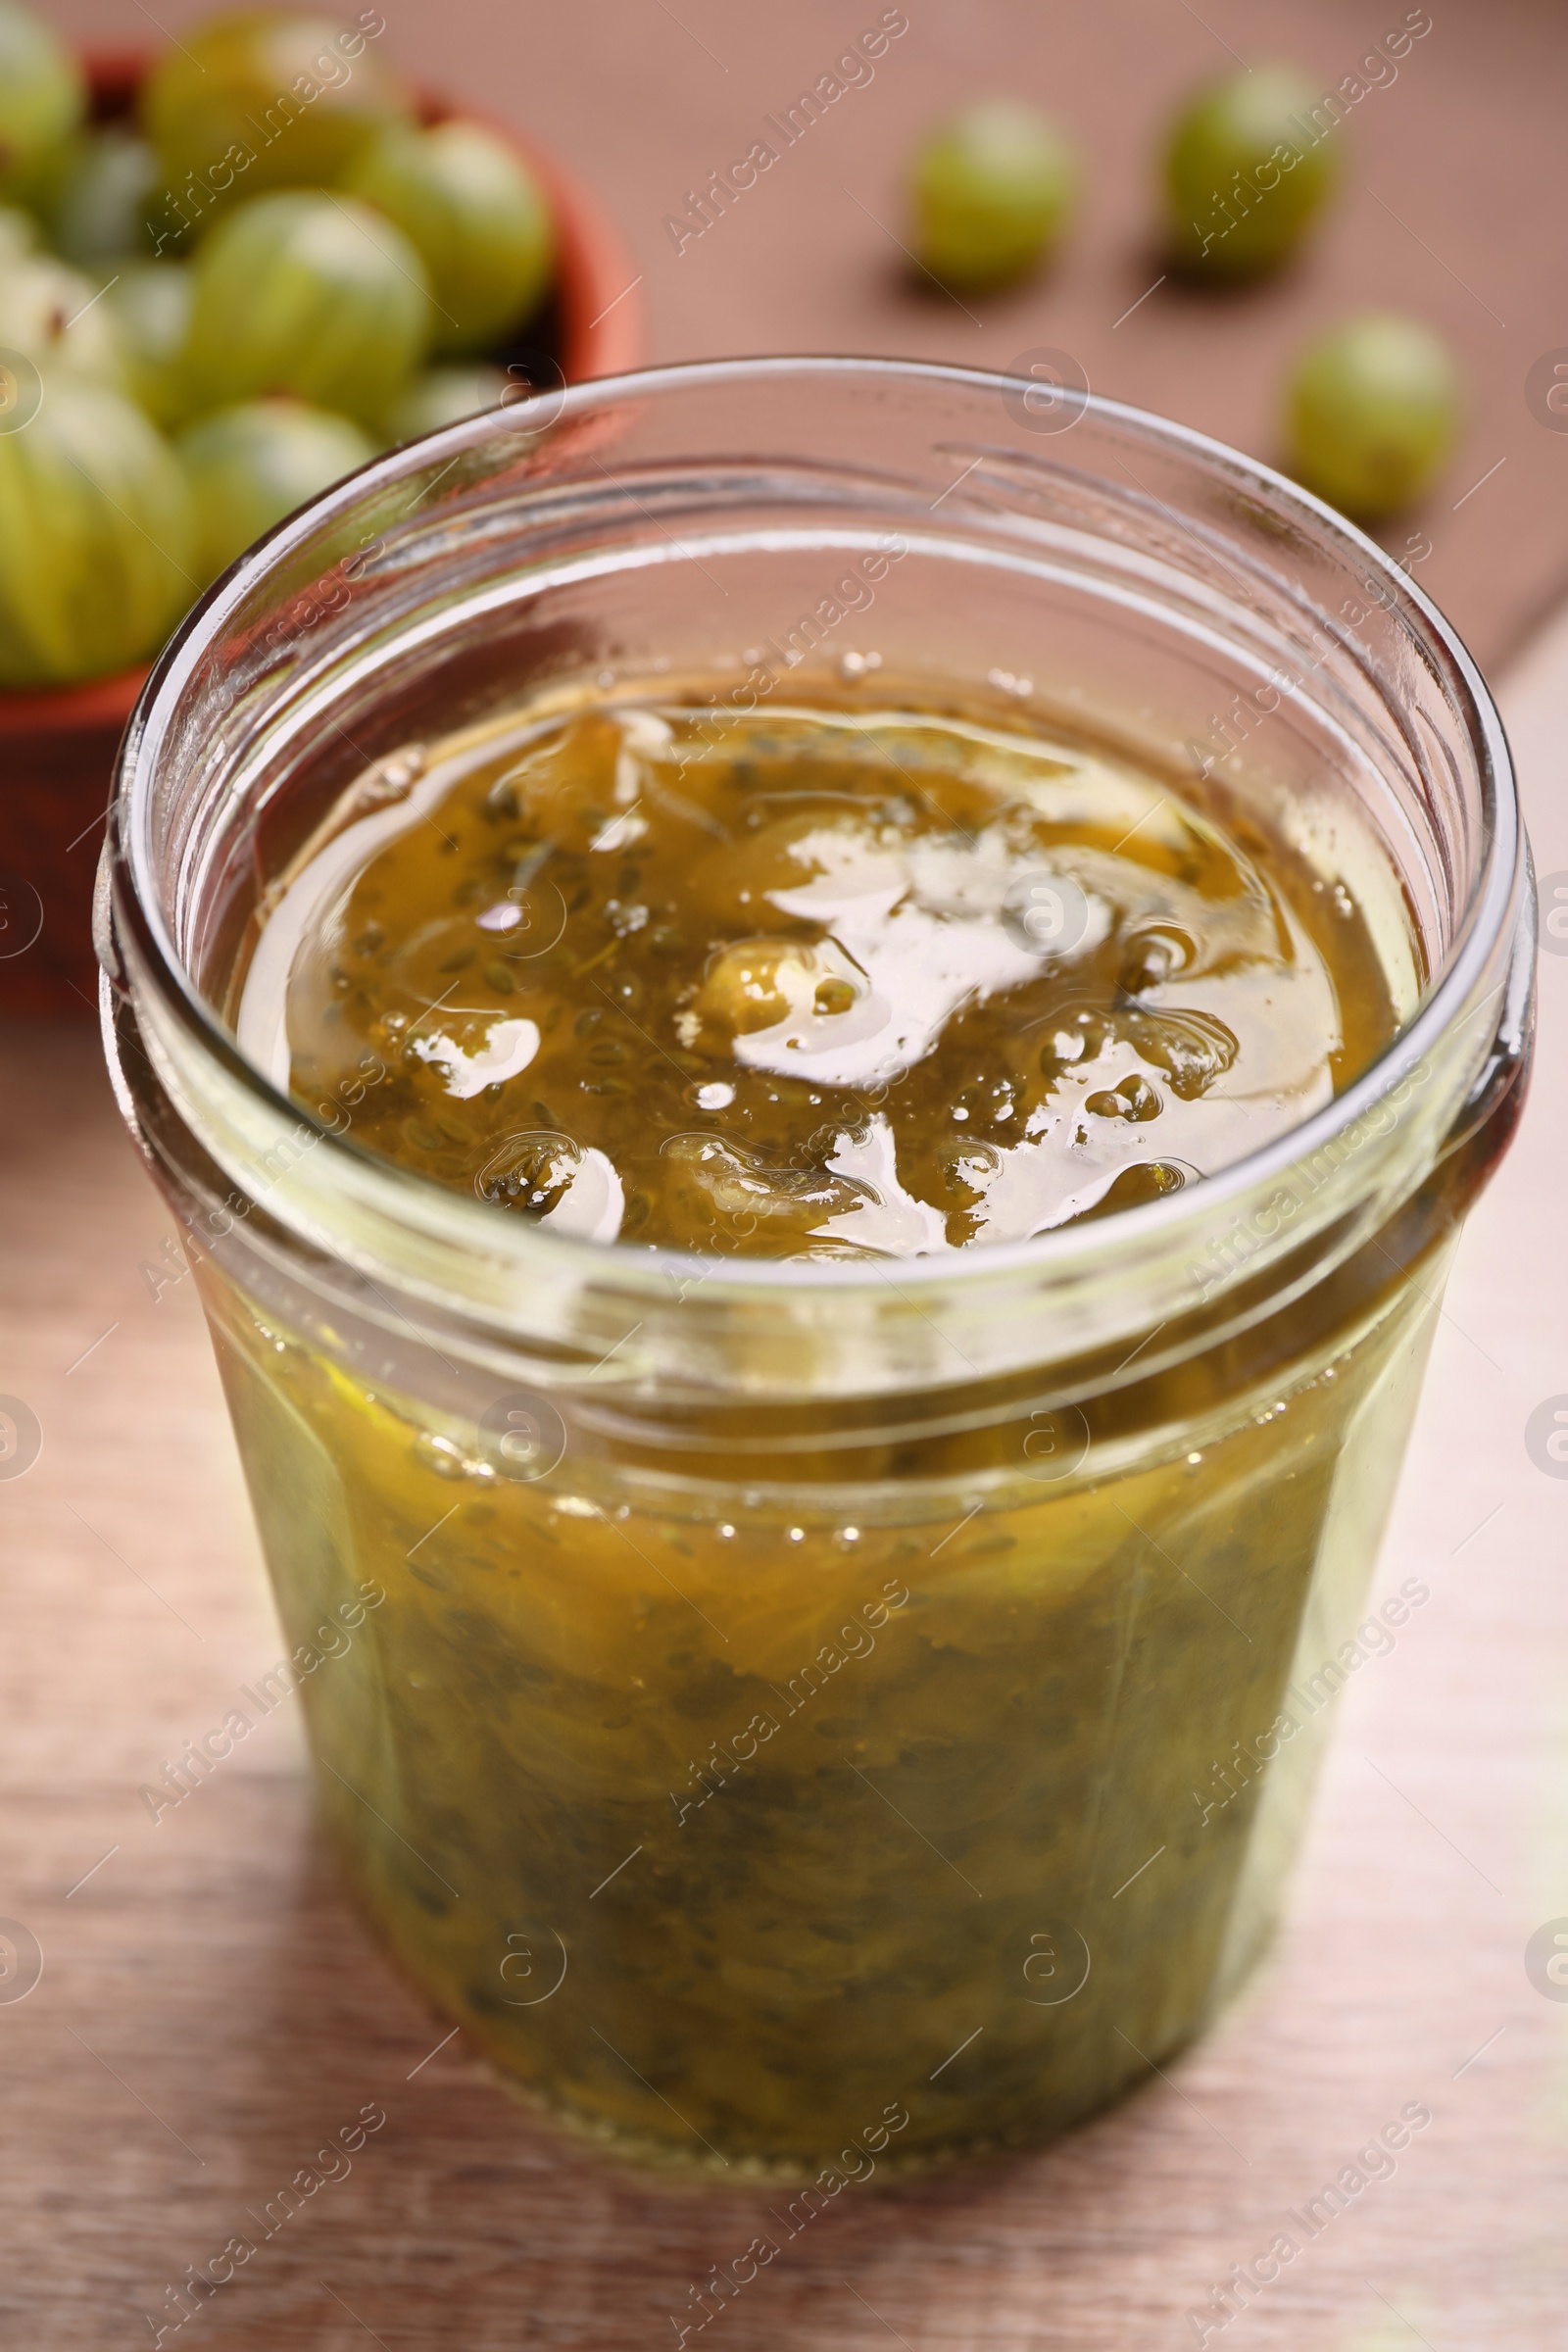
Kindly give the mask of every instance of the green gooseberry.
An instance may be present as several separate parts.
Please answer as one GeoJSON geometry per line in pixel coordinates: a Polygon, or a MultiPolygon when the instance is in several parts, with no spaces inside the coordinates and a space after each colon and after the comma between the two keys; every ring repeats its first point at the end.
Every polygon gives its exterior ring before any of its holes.
{"type": "Polygon", "coordinates": [[[42,401],[25,424],[0,434],[0,687],[21,688],[69,683],[122,669],[152,655],[194,594],[192,499],[173,451],[127,398],[63,371],[45,378],[42,401]]]}
{"type": "Polygon", "coordinates": [[[1018,278],[1041,263],[1059,239],[1071,211],[1078,180],[1077,155],[1063,133],[1035,108],[1013,100],[989,100],[972,105],[955,117],[922,146],[915,160],[911,186],[916,255],[922,266],[945,284],[979,289],[1018,278]]]}
{"type": "Polygon", "coordinates": [[[1292,374],[1288,395],[1288,453],[1292,469],[1305,486],[1357,521],[1377,521],[1411,504],[1428,489],[1451,452],[1461,421],[1461,385],[1455,363],[1442,339],[1421,321],[1382,312],[1350,319],[1310,346],[1292,374]]]}
{"type": "Polygon", "coordinates": [[[1219,280],[1257,276],[1281,265],[1294,252],[1322,210],[1338,179],[1341,159],[1336,123],[1345,107],[1296,67],[1276,63],[1229,77],[1202,91],[1182,113],[1172,129],[1164,163],[1171,256],[1190,272],[1219,280]]]}
{"type": "Polygon", "coordinates": [[[473,353],[492,347],[533,312],[548,283],[555,255],[550,210],[532,175],[511,146],[479,124],[456,119],[429,129],[391,128],[363,150],[343,184],[391,219],[418,251],[428,273],[435,312],[434,348],[441,353],[473,353]]]}
{"type": "Polygon", "coordinates": [[[214,407],[280,391],[370,424],[425,354],[433,318],[425,273],[418,254],[392,221],[352,196],[291,189],[250,199],[219,222],[198,250],[186,363],[194,408],[214,407]]]}
{"type": "Polygon", "coordinates": [[[271,398],[236,405],[204,417],[180,433],[174,447],[191,486],[197,520],[195,567],[204,586],[218,576],[250,545],[295,510],[375,457],[375,445],[350,420],[286,398],[271,398]]]}

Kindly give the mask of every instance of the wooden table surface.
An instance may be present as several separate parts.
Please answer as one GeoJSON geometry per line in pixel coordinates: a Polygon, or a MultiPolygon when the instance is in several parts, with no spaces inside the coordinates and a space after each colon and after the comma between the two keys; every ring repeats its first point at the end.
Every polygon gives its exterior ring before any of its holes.
{"type": "MultiPolygon", "coordinates": [[[[153,1824],[136,1793],[273,1658],[278,1644],[196,1300],[171,1261],[172,1226],[120,1130],[89,1033],[33,1029],[0,1039],[0,1387],[38,1415],[44,1449],[27,1476],[0,1481],[0,1915],[37,1940],[43,1976],[0,1976],[0,2342],[88,2352],[162,2341],[219,2352],[580,2345],[607,2352],[671,2345],[691,2289],[760,2226],[748,2196],[672,2194],[606,2171],[521,2119],[399,1985],[347,1911],[314,1837],[297,1723],[281,1708],[196,1798],[153,1824]],[[386,2121],[212,2302],[176,2329],[177,2287],[368,2106],[386,2121]]],[[[1542,1054],[1531,1116],[1462,1249],[1376,1594],[1418,1573],[1433,1597],[1352,1683],[1286,1936],[1263,1975],[1201,2049],[1111,2116],[1009,2173],[846,2196],[711,2324],[728,2352],[1147,2352],[1200,2340],[1188,2316],[1410,2101],[1434,2121],[1213,2342],[1237,2352],[1546,2352],[1568,2342],[1568,2010],[1526,1975],[1526,1941],[1568,1911],[1568,1489],[1526,1454],[1526,1418],[1568,1386],[1568,1253],[1563,1249],[1568,956],[1544,957],[1542,1054]]],[[[1413,523],[1433,544],[1419,570],[1489,661],[1498,661],[1568,573],[1567,437],[1543,429],[1522,397],[1529,363],[1568,337],[1560,179],[1567,51],[1547,6],[1433,4],[1434,29],[1355,113],[1352,189],[1302,271],[1242,305],[1159,291],[1113,325],[1151,281],[1141,157],[1173,91],[1244,54],[1294,54],[1335,80],[1404,9],[1174,0],[908,0],[910,30],[742,211],[677,257],[661,220],[879,10],[628,0],[523,11],[498,0],[386,0],[389,45],[409,67],[516,116],[591,171],[622,221],[653,307],[656,357],[763,348],[886,350],[1001,363],[1042,342],[1077,351],[1095,383],[1268,453],[1278,369],[1302,333],[1347,306],[1398,299],[1451,333],[1472,375],[1473,418],[1450,484],[1413,523]],[[920,124],[959,91],[1022,85],[1080,123],[1095,164],[1083,231],[1054,280],[965,315],[904,287],[895,245],[897,161],[920,124]]],[[[1568,628],[1558,627],[1504,681],[1541,869],[1568,872],[1568,628]]],[[[59,0],[59,21],[101,37],[152,31],[137,0],[59,0]]],[[[157,15],[175,28],[200,11],[164,0],[157,15]]]]}

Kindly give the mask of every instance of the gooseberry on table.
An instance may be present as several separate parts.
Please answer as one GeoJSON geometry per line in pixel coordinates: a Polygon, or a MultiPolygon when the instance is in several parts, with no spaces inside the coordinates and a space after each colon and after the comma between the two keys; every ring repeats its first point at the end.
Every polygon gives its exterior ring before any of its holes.
{"type": "Polygon", "coordinates": [[[1178,116],[1169,136],[1163,164],[1170,251],[1178,266],[1195,274],[1220,280],[1257,276],[1281,265],[1297,249],[1332,193],[1340,172],[1339,104],[1330,110],[1317,83],[1295,66],[1272,63],[1222,79],[1198,94],[1178,116]]]}
{"type": "Polygon", "coordinates": [[[1017,278],[1041,263],[1057,242],[1069,217],[1077,188],[1078,165],[1071,143],[1050,119],[1023,102],[1000,99],[977,102],[954,117],[923,144],[915,160],[911,188],[917,260],[941,282],[966,288],[988,287],[1017,278]]]}
{"type": "Polygon", "coordinates": [[[1414,502],[1428,489],[1451,451],[1460,424],[1461,391],[1458,370],[1445,342],[1422,321],[1389,313],[1372,313],[1347,321],[1314,343],[1297,364],[1288,390],[1288,456],[1293,470],[1302,484],[1357,521],[1378,521],[1414,502]]]}

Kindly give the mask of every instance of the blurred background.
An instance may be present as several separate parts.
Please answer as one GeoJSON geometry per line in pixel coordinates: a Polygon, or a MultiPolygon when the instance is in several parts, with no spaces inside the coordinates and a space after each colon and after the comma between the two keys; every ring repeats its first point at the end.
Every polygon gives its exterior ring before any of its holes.
{"type": "MultiPolygon", "coordinates": [[[[27,1399],[45,1434],[33,1475],[1,1487],[0,1938],[22,1923],[42,1958],[0,1981],[2,2314],[8,2338],[73,2351],[200,2339],[223,2352],[382,2347],[680,2346],[700,2283],[755,2234],[762,2197],[694,2201],[622,2180],[533,2129],[419,2012],[361,1936],[314,1843],[297,1727],[284,1713],[200,1799],[155,1829],[136,1795],[275,1653],[276,1640],[200,1317],[170,1222],[120,1130],[87,1016],[8,1023],[0,1043],[0,1390],[27,1399]],[[179,2287],[368,2103],[386,2124],[220,2297],[201,2303],[179,2287]]],[[[1278,461],[1288,373],[1312,338],[1360,310],[1394,308],[1434,327],[1463,382],[1461,429],[1432,488],[1377,533],[1457,624],[1497,687],[1519,757],[1548,918],[1568,903],[1568,430],[1545,397],[1568,347],[1568,42],[1551,0],[903,0],[906,29],[713,225],[691,235],[692,201],[885,14],[878,2],[379,0],[379,54],[455,104],[506,120],[588,185],[625,257],[603,307],[654,362],[761,352],[873,352],[1026,370],[1042,350],[1068,357],[1092,386],[1278,461]],[[1431,25],[1348,110],[1340,193],[1291,266],[1251,285],[1199,289],[1168,270],[1160,228],[1157,163],[1175,110],[1203,82],[1284,58],[1327,89],[1416,16],[1431,25]],[[1073,136],[1084,167],[1078,213],[1051,266],[1003,290],[945,292],[910,259],[909,160],[955,106],[997,95],[1039,103],[1073,136]]],[[[1541,1957],[1568,1917],[1568,1468],[1527,1448],[1526,1427],[1568,1387],[1568,1256],[1561,1242],[1563,920],[1543,960],[1543,1051],[1525,1135],[1466,1236],[1375,1597],[1417,1576],[1431,1601],[1352,1686],[1288,1935],[1276,1960],[1178,2077],[1008,2174],[843,2200],[772,2273],[708,2323],[733,2352],[905,2345],[905,2352],[1133,2352],[1214,2342],[1274,2352],[1556,2352],[1568,2304],[1568,1997],[1541,1957]],[[1344,2211],[1272,2284],[1235,2284],[1294,2212],[1411,2101],[1433,2117],[1387,2179],[1360,2175],[1344,2211]]],[[[48,20],[73,41],[158,50],[210,12],[181,0],[53,0],[48,20]]]]}
{"type": "MultiPolygon", "coordinates": [[[[1568,53],[1557,13],[1543,0],[1452,0],[1433,11],[1369,0],[917,0],[868,80],[846,92],[714,227],[677,251],[664,221],[758,138],[883,10],[808,0],[778,10],[703,0],[591,0],[558,10],[484,0],[385,0],[379,55],[462,104],[506,116],[591,183],[621,233],[646,309],[648,356],[657,362],[769,351],[877,353],[1004,368],[1039,345],[1072,353],[1097,390],[1166,414],[1270,461],[1281,455],[1283,380],[1303,344],[1350,312],[1391,307],[1428,320],[1452,346],[1467,387],[1465,433],[1439,487],[1388,539],[1431,538],[1416,573],[1488,663],[1508,651],[1568,582],[1568,439],[1526,407],[1526,377],[1537,359],[1568,341],[1568,224],[1557,185],[1568,107],[1568,53]],[[1245,66],[1288,59],[1333,90],[1409,16],[1434,26],[1348,112],[1342,187],[1295,265],[1258,284],[1211,293],[1164,282],[1158,165],[1174,113],[1195,88],[1245,66]],[[952,297],[922,278],[909,261],[908,169],[923,136],[966,99],[1025,97],[1053,114],[1080,148],[1084,177],[1077,215],[1053,265],[1005,292],[952,297]]],[[[86,41],[149,44],[211,12],[172,0],[53,0],[50,22],[86,41]]]]}

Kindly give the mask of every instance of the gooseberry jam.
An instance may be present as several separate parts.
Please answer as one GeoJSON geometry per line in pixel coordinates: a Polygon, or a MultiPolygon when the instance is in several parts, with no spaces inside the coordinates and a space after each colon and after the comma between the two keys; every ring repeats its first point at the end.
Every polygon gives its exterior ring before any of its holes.
{"type": "Polygon", "coordinates": [[[1262,1146],[1322,1104],[1389,1041],[1415,983],[1413,942],[1387,971],[1348,886],[1240,814],[1102,751],[934,710],[780,707],[749,719],[675,701],[599,703],[387,764],[354,787],[274,900],[238,1014],[241,1041],[305,1102],[337,1095],[368,1055],[388,1067],[356,1130],[364,1145],[509,1211],[592,1240],[703,1250],[720,1244],[762,1256],[919,1255],[1032,1236],[1167,1193],[1262,1146]]]}
{"type": "MultiPolygon", "coordinates": [[[[1034,2141],[1097,2104],[1194,2031],[1265,1932],[1248,1867],[1292,1834],[1323,1718],[1295,1683],[1355,1604],[1434,1311],[1410,1266],[1445,1251],[1455,1203],[1437,1198],[1421,1223],[1250,1334],[1053,1412],[1031,1407],[1026,1384],[965,1392],[912,1444],[853,1401],[835,1441],[746,1401],[679,1423],[683,1477],[668,1474],[670,1434],[514,1396],[475,1428],[220,1299],[220,1356],[286,1614],[298,1631],[366,1584],[386,1595],[315,1711],[326,1808],[368,1902],[414,1974],[524,2089],[598,2138],[662,2163],[808,2177],[886,2131],[880,2162],[919,2165],[1034,2141]]],[[[668,696],[585,699],[382,760],[349,789],[266,896],[234,991],[240,1043],[307,1102],[353,1101],[356,1141],[508,1216],[602,1245],[794,1259],[902,1260],[1015,1240],[1163,1197],[1294,1127],[1378,1054],[1420,988],[1411,933],[1369,921],[1344,878],[1226,796],[1146,770],[1114,751],[949,707],[788,705],[745,720],[668,696]]]]}

